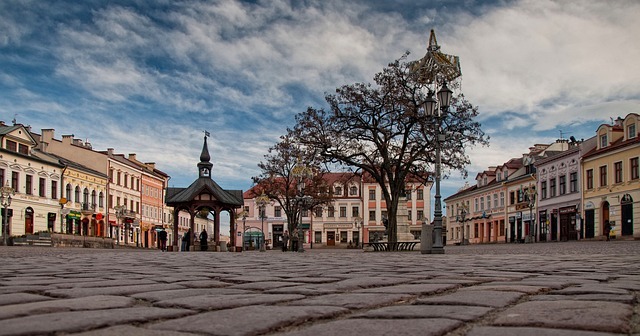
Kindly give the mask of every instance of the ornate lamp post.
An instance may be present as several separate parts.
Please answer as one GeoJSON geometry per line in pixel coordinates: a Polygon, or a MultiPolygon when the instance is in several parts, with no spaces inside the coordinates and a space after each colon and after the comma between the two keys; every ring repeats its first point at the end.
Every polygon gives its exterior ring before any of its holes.
{"type": "MultiPolygon", "coordinates": [[[[442,238],[442,212],[440,188],[441,172],[441,144],[445,139],[445,135],[441,133],[441,127],[442,119],[447,115],[453,91],[452,92],[447,86],[445,81],[441,88],[437,93],[437,101],[433,99],[433,92],[429,91],[427,99],[424,104],[425,111],[427,116],[432,116],[435,120],[434,126],[436,141],[436,156],[435,189],[434,230],[435,239],[431,250],[422,249],[420,253],[427,254],[444,254],[444,250],[442,238]],[[439,110],[435,107],[439,104],[439,110]]],[[[424,246],[427,244],[426,239],[428,235],[421,234],[421,245],[424,246]]],[[[427,230],[426,221],[425,221],[422,228],[423,232],[427,230]]]]}
{"type": "Polygon", "coordinates": [[[244,211],[241,213],[242,215],[243,230],[242,235],[242,249],[244,252],[245,248],[245,241],[246,223],[247,213],[248,212],[244,211]]]}
{"type": "Polygon", "coordinates": [[[7,181],[4,186],[0,188],[0,203],[4,209],[2,226],[2,230],[3,242],[6,247],[8,243],[8,236],[9,232],[8,225],[8,208],[11,204],[12,200],[12,196],[15,194],[15,190],[9,186],[7,181]]]}
{"type": "MultiPolygon", "coordinates": [[[[532,243],[537,241],[537,229],[535,223],[536,223],[533,216],[533,209],[535,206],[537,193],[534,185],[530,184],[524,192],[523,195],[527,197],[528,206],[530,211],[529,226],[529,231],[530,236],[534,236],[531,239],[532,243]]],[[[522,185],[521,187],[521,193],[522,191],[522,185]]]]}
{"type": "Polygon", "coordinates": [[[264,252],[266,251],[265,244],[266,236],[264,232],[264,222],[266,205],[268,204],[270,200],[268,196],[264,194],[264,191],[260,196],[256,197],[256,204],[258,205],[260,213],[261,223],[261,228],[263,237],[262,241],[260,245],[260,252],[264,252]]]}
{"type": "Polygon", "coordinates": [[[304,252],[304,237],[302,225],[302,218],[303,210],[310,206],[313,200],[311,196],[304,195],[305,183],[305,179],[310,179],[313,175],[313,170],[309,167],[303,164],[302,164],[301,160],[298,160],[297,164],[292,170],[292,175],[298,179],[298,194],[296,198],[300,212],[300,220],[298,226],[298,252],[304,252]]]}
{"type": "Polygon", "coordinates": [[[361,236],[360,234],[360,228],[364,229],[363,228],[363,221],[360,217],[356,217],[354,221],[354,226],[358,229],[359,237],[358,245],[359,245],[362,250],[363,246],[363,231],[361,236]]]}
{"type": "Polygon", "coordinates": [[[465,236],[465,224],[467,213],[468,215],[466,204],[463,203],[460,209],[459,210],[458,209],[459,213],[457,217],[457,220],[462,223],[461,226],[461,239],[460,244],[462,245],[466,245],[465,236]]]}

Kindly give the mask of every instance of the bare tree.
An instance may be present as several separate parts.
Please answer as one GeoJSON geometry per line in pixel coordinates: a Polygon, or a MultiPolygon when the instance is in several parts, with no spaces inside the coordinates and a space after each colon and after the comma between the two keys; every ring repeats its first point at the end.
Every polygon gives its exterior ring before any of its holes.
{"type": "Polygon", "coordinates": [[[256,186],[257,197],[262,191],[272,200],[278,203],[286,214],[288,225],[288,229],[291,233],[300,223],[302,206],[299,187],[301,182],[304,187],[304,195],[311,196],[311,203],[305,205],[309,209],[327,202],[332,198],[329,188],[323,179],[323,175],[327,170],[321,163],[320,157],[296,143],[292,139],[290,135],[281,136],[281,141],[270,148],[268,154],[264,156],[265,160],[257,165],[261,170],[261,175],[252,178],[256,186]],[[296,176],[296,166],[304,165],[311,174],[304,176],[296,176]]]}
{"type": "MultiPolygon", "coordinates": [[[[418,80],[416,73],[410,70],[413,62],[406,62],[407,53],[374,76],[375,85],[360,83],[343,86],[337,89],[335,94],[328,94],[325,98],[329,105],[329,110],[310,108],[296,116],[296,125],[289,132],[289,136],[297,142],[314,150],[324,159],[325,163],[349,166],[368,174],[381,186],[389,218],[389,242],[397,241],[396,213],[400,196],[404,193],[407,177],[422,179],[424,184],[433,178],[435,158],[436,117],[426,115],[423,107],[429,88],[418,80]]],[[[467,146],[477,144],[487,145],[488,141],[475,118],[478,114],[478,109],[470,104],[461,94],[451,100],[450,112],[441,117],[441,132],[448,136],[441,148],[443,167],[460,171],[466,175],[465,167],[470,161],[464,150],[467,146]]]]}

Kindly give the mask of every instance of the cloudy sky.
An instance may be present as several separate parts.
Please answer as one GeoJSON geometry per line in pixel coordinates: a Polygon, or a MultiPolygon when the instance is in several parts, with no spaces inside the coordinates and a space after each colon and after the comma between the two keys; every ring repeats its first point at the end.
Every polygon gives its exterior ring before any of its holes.
{"type": "MultiPolygon", "coordinates": [[[[534,143],[550,143],[561,137],[587,138],[593,136],[598,125],[629,113],[640,113],[640,19],[639,1],[540,0],[511,1],[453,0],[413,1],[272,0],[258,1],[141,0],[75,1],[4,0],[0,2],[0,120],[30,125],[38,134],[42,128],[54,128],[57,140],[65,133],[92,143],[94,149],[114,148],[119,153],[134,153],[172,176],[170,186],[187,187],[194,179],[204,130],[211,132],[210,150],[214,163],[213,178],[225,189],[249,189],[252,177],[258,174],[257,165],[267,150],[294,122],[294,116],[308,107],[326,107],[323,95],[346,83],[371,82],[374,74],[409,50],[409,60],[424,57],[430,29],[434,29],[443,52],[460,56],[462,71],[462,92],[479,109],[484,131],[492,138],[490,147],[471,148],[469,174],[472,180],[478,172],[524,154],[534,143]]],[[[451,195],[464,183],[457,173],[443,183],[443,197],[451,195]]]]}

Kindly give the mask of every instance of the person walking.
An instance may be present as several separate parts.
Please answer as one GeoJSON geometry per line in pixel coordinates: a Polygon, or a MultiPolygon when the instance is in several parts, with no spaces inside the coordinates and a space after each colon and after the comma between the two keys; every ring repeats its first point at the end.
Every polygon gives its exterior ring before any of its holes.
{"type": "Polygon", "coordinates": [[[199,236],[200,242],[201,251],[207,251],[208,249],[208,236],[207,232],[205,228],[203,228],[203,229],[199,236]]]}
{"type": "Polygon", "coordinates": [[[606,241],[610,241],[610,236],[611,226],[609,220],[605,220],[603,230],[604,235],[606,239],[606,241]]]}
{"type": "Polygon", "coordinates": [[[158,233],[158,238],[160,242],[160,248],[162,252],[166,251],[167,247],[166,248],[167,238],[167,233],[163,227],[158,233]]]}
{"type": "Polygon", "coordinates": [[[283,243],[282,247],[282,251],[285,252],[286,252],[288,248],[288,244],[289,240],[290,239],[289,234],[287,230],[285,230],[282,239],[283,243]]]}
{"type": "Polygon", "coordinates": [[[291,241],[292,241],[291,246],[291,250],[295,252],[298,251],[298,229],[294,229],[293,236],[292,234],[291,241]]]}
{"type": "Polygon", "coordinates": [[[182,251],[189,251],[191,242],[191,232],[190,227],[187,232],[184,235],[182,239],[182,251]]]}

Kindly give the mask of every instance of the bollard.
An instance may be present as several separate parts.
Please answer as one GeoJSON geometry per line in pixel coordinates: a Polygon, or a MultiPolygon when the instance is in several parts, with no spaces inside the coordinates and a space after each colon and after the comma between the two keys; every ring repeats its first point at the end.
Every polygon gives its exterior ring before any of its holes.
{"type": "Polygon", "coordinates": [[[429,224],[423,224],[422,226],[421,239],[421,243],[420,247],[422,255],[423,254],[431,254],[432,252],[433,240],[434,226],[429,224]]]}

